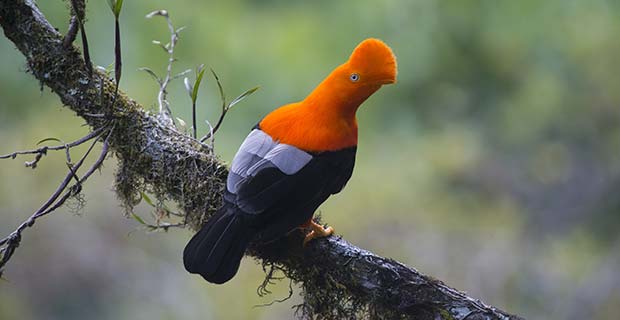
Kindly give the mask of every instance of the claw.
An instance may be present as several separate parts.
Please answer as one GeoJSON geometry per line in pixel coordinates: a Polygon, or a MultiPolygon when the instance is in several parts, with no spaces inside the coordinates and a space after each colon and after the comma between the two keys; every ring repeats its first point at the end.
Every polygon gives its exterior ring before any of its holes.
{"type": "Polygon", "coordinates": [[[325,228],[322,226],[316,223],[312,220],[311,220],[306,224],[303,226],[311,228],[311,230],[305,237],[303,242],[303,246],[305,247],[309,241],[310,241],[316,238],[326,237],[332,235],[334,232],[334,228],[330,227],[325,228]]]}

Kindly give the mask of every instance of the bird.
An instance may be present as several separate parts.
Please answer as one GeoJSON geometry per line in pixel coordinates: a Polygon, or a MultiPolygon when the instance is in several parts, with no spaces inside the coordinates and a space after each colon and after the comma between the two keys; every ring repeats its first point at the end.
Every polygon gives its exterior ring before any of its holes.
{"type": "Polygon", "coordinates": [[[237,272],[246,249],[251,241],[271,242],[298,228],[308,231],[303,241],[303,246],[316,238],[330,236],[335,230],[331,227],[323,227],[312,219],[317,208],[332,195],[340,192],[353,174],[358,138],[358,128],[356,112],[362,103],[384,85],[395,83],[397,76],[397,64],[395,55],[389,46],[379,39],[369,37],[357,45],[347,61],[337,67],[303,100],[283,105],[262,118],[245,139],[233,159],[227,179],[223,197],[223,204],[187,244],[183,253],[184,266],[188,272],[201,275],[207,282],[221,285],[233,278],[237,272]]]}

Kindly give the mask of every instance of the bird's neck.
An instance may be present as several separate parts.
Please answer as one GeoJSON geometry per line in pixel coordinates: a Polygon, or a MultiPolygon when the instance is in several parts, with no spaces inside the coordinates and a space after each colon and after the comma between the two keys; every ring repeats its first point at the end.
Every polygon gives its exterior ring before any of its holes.
{"type": "Polygon", "coordinates": [[[379,89],[380,85],[364,87],[363,90],[352,90],[332,73],[307,96],[303,101],[283,106],[268,114],[260,123],[260,128],[277,141],[295,146],[303,150],[312,152],[331,151],[357,146],[358,128],[355,114],[360,105],[373,93],[379,89]]]}

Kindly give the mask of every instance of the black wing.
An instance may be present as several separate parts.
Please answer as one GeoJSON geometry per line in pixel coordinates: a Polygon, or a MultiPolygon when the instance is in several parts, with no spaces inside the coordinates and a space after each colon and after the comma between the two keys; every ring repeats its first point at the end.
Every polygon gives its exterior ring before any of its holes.
{"type": "Polygon", "coordinates": [[[248,137],[235,157],[228,180],[226,200],[234,204],[252,223],[262,235],[261,238],[271,238],[282,235],[311,218],[315,210],[332,194],[338,193],[350,178],[353,171],[356,147],[335,151],[310,154],[289,145],[278,144],[262,131],[255,129],[248,137]]]}
{"type": "Polygon", "coordinates": [[[259,214],[269,210],[284,206],[295,207],[296,203],[302,203],[317,197],[326,197],[341,191],[351,176],[353,171],[355,155],[355,148],[349,148],[341,151],[327,152],[316,155],[298,171],[290,175],[283,172],[278,167],[267,167],[260,170],[253,176],[246,177],[239,186],[235,200],[236,205],[244,211],[253,214],[259,214]]]}

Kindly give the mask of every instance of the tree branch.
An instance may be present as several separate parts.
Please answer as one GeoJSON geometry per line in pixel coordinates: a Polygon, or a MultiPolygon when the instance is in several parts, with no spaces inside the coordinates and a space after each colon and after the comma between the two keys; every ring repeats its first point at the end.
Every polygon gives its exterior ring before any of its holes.
{"type": "MultiPolygon", "coordinates": [[[[151,191],[161,200],[174,200],[185,211],[189,227],[196,229],[219,207],[227,173],[225,165],[208,149],[192,138],[183,134],[146,112],[139,104],[120,93],[113,106],[110,102],[114,100],[115,86],[113,81],[99,71],[93,70],[92,77],[78,50],[72,45],[63,45],[63,36],[49,24],[32,0],[0,0],[0,22],[5,34],[25,56],[31,73],[60,97],[61,101],[97,131],[113,120],[115,127],[109,139],[109,146],[119,160],[116,191],[125,206],[130,207],[139,202],[139,191],[151,191]]],[[[254,244],[247,252],[267,265],[274,266],[303,287],[304,303],[297,309],[304,317],[329,318],[361,317],[368,318],[462,319],[520,319],[489,306],[393,260],[378,256],[335,237],[311,242],[305,249],[301,247],[301,233],[295,232],[286,238],[269,244],[254,244]]]]}

